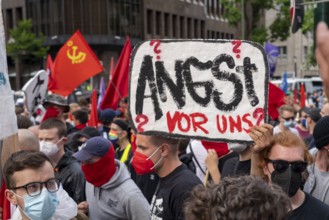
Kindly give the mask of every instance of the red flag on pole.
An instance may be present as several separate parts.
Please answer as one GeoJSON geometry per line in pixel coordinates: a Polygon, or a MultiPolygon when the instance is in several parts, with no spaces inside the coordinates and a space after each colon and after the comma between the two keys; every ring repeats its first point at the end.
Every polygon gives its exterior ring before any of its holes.
{"type": "Polygon", "coordinates": [[[269,88],[268,107],[268,113],[273,120],[277,119],[279,115],[278,110],[278,109],[281,105],[285,104],[284,97],[285,99],[285,95],[284,91],[279,88],[273,84],[271,83],[269,83],[269,88]]]}
{"type": "Polygon", "coordinates": [[[120,100],[128,95],[128,85],[129,65],[130,57],[132,49],[129,37],[128,36],[123,49],[123,50],[120,56],[117,64],[113,74],[109,83],[103,100],[101,104],[101,109],[112,108],[112,109],[116,109],[118,104],[120,100]]]}
{"type": "Polygon", "coordinates": [[[46,68],[48,75],[48,90],[51,90],[56,88],[55,85],[56,87],[55,83],[54,78],[53,74],[54,76],[54,64],[52,59],[50,55],[48,55],[47,58],[46,68]]]}
{"type": "Polygon", "coordinates": [[[300,107],[302,108],[306,106],[306,97],[304,84],[302,83],[300,87],[300,107]]]}
{"type": "Polygon", "coordinates": [[[298,97],[298,93],[297,89],[294,89],[293,93],[294,97],[294,102],[296,105],[298,97]]]}
{"type": "Polygon", "coordinates": [[[81,31],[76,31],[66,43],[62,47],[58,53],[54,63],[54,73],[53,75],[56,87],[49,91],[65,96],[69,95],[77,87],[86,80],[95,75],[103,71],[103,67],[96,56],[87,43],[80,32],[81,31]]]}
{"type": "Polygon", "coordinates": [[[97,128],[98,123],[98,119],[97,104],[97,92],[94,88],[91,99],[91,109],[90,118],[88,124],[88,126],[91,126],[97,128]]]}

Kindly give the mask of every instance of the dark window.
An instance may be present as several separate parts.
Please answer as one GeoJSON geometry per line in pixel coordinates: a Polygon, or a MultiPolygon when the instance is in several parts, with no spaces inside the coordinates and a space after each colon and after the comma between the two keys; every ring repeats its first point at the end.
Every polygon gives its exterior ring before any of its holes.
{"type": "Polygon", "coordinates": [[[152,14],[153,14],[152,10],[149,10],[148,8],[147,13],[147,32],[148,34],[152,34],[153,30],[153,21],[152,14]]]}
{"type": "Polygon", "coordinates": [[[201,21],[200,23],[200,27],[201,31],[200,29],[201,37],[202,38],[204,39],[205,37],[204,33],[205,35],[205,21],[201,21]]]}
{"type": "Polygon", "coordinates": [[[184,38],[184,33],[185,35],[184,31],[185,33],[184,19],[184,18],[182,15],[180,18],[180,37],[183,38],[184,38]]]}
{"type": "Polygon", "coordinates": [[[194,21],[194,36],[192,37],[196,38],[200,38],[198,37],[200,36],[198,32],[199,32],[198,29],[198,21],[196,18],[194,21]]]}
{"type": "Polygon", "coordinates": [[[169,15],[170,14],[166,13],[164,15],[164,34],[165,36],[169,36],[169,15]]]}
{"type": "Polygon", "coordinates": [[[191,18],[188,18],[187,21],[187,32],[188,36],[186,37],[191,38],[192,38],[192,25],[191,18]]]}
{"type": "Polygon", "coordinates": [[[173,32],[173,37],[176,38],[177,36],[177,28],[176,30],[177,26],[177,17],[178,16],[174,15],[172,17],[172,32],[173,30],[172,34],[173,32]]]}
{"type": "Polygon", "coordinates": [[[156,15],[156,23],[155,25],[156,35],[160,35],[160,31],[162,27],[161,20],[161,12],[158,12],[157,10],[156,15]]]}

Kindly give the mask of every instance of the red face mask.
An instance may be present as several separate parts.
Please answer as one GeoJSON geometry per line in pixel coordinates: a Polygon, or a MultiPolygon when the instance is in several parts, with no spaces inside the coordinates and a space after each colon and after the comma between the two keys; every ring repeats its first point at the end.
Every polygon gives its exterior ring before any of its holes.
{"type": "Polygon", "coordinates": [[[138,175],[142,175],[154,172],[154,169],[157,164],[162,160],[162,156],[159,160],[155,165],[151,159],[151,157],[155,155],[155,153],[161,148],[160,146],[157,150],[148,157],[145,155],[137,151],[134,152],[134,155],[131,163],[135,170],[138,175]]]}
{"type": "Polygon", "coordinates": [[[116,171],[116,166],[114,162],[114,149],[112,146],[105,155],[98,161],[94,163],[90,164],[83,164],[81,167],[87,181],[97,187],[98,187],[104,184],[110,180],[116,171]]]}

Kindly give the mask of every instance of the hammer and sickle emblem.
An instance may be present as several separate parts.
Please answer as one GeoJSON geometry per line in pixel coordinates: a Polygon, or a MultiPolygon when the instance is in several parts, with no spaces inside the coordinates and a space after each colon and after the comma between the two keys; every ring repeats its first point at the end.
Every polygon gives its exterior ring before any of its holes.
{"type": "Polygon", "coordinates": [[[78,64],[83,62],[86,58],[86,53],[80,52],[77,53],[78,47],[73,45],[73,41],[69,41],[67,44],[68,46],[72,48],[72,53],[70,53],[70,49],[67,50],[67,56],[72,62],[72,64],[78,64]]]}

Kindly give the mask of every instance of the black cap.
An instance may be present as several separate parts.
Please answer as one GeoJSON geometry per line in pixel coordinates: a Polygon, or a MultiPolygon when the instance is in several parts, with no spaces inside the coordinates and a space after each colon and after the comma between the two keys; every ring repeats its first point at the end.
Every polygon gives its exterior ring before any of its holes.
{"type": "Polygon", "coordinates": [[[321,149],[325,146],[329,144],[329,116],[324,116],[317,122],[314,128],[313,134],[314,142],[315,146],[319,149],[321,149]]]}
{"type": "Polygon", "coordinates": [[[69,112],[70,108],[66,101],[64,97],[54,94],[50,94],[52,95],[48,95],[43,102],[43,105],[46,109],[50,106],[48,105],[53,105],[61,107],[64,107],[64,113],[65,113],[69,112]]]}

